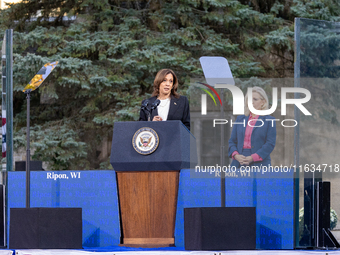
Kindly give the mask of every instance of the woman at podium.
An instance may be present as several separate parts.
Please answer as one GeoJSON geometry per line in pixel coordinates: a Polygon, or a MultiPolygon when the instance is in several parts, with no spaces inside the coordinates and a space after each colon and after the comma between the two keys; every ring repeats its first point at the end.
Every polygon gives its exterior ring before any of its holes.
{"type": "Polygon", "coordinates": [[[190,130],[190,120],[189,103],[187,97],[179,95],[177,91],[178,87],[178,81],[177,77],[174,72],[170,69],[161,69],[157,74],[154,80],[153,90],[152,97],[143,101],[142,104],[139,121],[145,121],[149,120],[156,121],[177,120],[181,120],[184,125],[190,130]]]}
{"type": "MultiPolygon", "coordinates": [[[[258,166],[258,167],[271,165],[271,161],[270,154],[274,149],[276,141],[276,125],[273,117],[268,115],[262,116],[254,114],[249,110],[248,103],[248,92],[245,98],[245,115],[238,116],[233,127],[230,140],[229,138],[229,146],[228,155],[233,158],[231,165],[239,168],[242,166],[258,166]]],[[[253,107],[257,110],[267,110],[269,105],[266,93],[261,87],[252,87],[252,101],[253,107]]]]}

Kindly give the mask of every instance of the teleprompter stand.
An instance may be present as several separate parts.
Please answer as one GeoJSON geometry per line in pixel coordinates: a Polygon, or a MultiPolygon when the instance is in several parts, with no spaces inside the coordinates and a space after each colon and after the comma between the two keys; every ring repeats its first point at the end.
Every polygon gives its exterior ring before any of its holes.
{"type": "Polygon", "coordinates": [[[30,208],[30,100],[31,92],[38,88],[54,68],[58,62],[54,62],[45,64],[27,86],[23,90],[26,95],[27,103],[27,128],[26,173],[26,208],[10,208],[10,222],[9,245],[10,249],[82,249],[82,208],[30,208]]]}

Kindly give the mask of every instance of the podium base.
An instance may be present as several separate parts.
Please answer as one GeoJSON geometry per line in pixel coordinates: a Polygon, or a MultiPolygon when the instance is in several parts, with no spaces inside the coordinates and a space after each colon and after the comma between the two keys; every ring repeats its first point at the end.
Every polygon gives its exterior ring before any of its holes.
{"type": "Polygon", "coordinates": [[[123,238],[123,244],[118,245],[120,246],[131,247],[139,248],[137,247],[148,248],[167,247],[171,247],[175,246],[174,243],[174,238],[123,238]]]}
{"type": "Polygon", "coordinates": [[[161,171],[139,172],[121,172],[117,171],[117,182],[119,197],[119,202],[121,217],[122,234],[123,238],[122,243],[124,246],[135,245],[132,247],[165,247],[174,246],[174,235],[176,212],[179,175],[179,171],[161,171]]]}

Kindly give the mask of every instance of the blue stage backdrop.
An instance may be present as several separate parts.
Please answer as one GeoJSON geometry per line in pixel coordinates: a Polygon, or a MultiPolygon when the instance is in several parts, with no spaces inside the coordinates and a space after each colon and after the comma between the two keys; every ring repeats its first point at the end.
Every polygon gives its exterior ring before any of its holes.
{"type": "MultiPolygon", "coordinates": [[[[31,171],[31,207],[81,207],[83,220],[83,247],[104,247],[119,244],[120,236],[120,230],[117,193],[115,171],[31,171]]],[[[9,172],[8,179],[8,208],[25,207],[25,172],[9,172]]]]}
{"type": "MultiPolygon", "coordinates": [[[[120,236],[119,212],[115,172],[107,170],[98,171],[31,171],[31,207],[81,207],[83,211],[83,247],[102,247],[119,245],[120,236]]],[[[272,176],[272,178],[226,178],[226,206],[255,206],[257,214],[257,249],[293,249],[293,178],[279,178],[279,176],[272,176]]],[[[190,178],[190,170],[181,170],[178,197],[178,202],[175,231],[175,243],[177,247],[184,247],[184,208],[195,207],[220,207],[220,178],[190,178]]],[[[9,172],[8,181],[8,208],[25,207],[25,172],[9,172]]]]}
{"type": "MultiPolygon", "coordinates": [[[[266,173],[265,175],[253,173],[249,178],[233,177],[226,177],[226,207],[256,207],[256,245],[257,249],[294,249],[294,209],[293,205],[294,189],[294,184],[293,171],[283,173],[266,173]]],[[[210,174],[206,172],[206,178],[197,178],[199,175],[193,172],[192,173],[196,178],[190,178],[190,170],[181,170],[179,187],[178,204],[176,219],[175,238],[176,246],[184,247],[183,223],[184,219],[183,208],[198,207],[218,207],[221,205],[220,198],[220,191],[221,187],[219,178],[211,178],[210,174]]]]}

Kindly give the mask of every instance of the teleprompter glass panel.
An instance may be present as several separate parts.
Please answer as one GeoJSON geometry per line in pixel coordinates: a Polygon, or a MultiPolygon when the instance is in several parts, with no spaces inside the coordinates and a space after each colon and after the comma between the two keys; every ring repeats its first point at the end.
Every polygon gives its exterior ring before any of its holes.
{"type": "Polygon", "coordinates": [[[340,190],[339,183],[340,167],[339,157],[340,149],[340,85],[339,81],[340,75],[340,23],[306,19],[296,19],[295,24],[296,51],[295,68],[295,87],[306,89],[310,92],[311,99],[304,105],[312,115],[306,115],[297,110],[295,116],[299,121],[299,125],[296,129],[295,136],[295,161],[300,179],[296,199],[299,200],[296,212],[297,216],[296,221],[296,247],[321,247],[318,238],[318,213],[317,181],[330,182],[330,228],[333,232],[340,229],[340,224],[337,224],[335,215],[340,212],[339,196],[340,190]]]}

